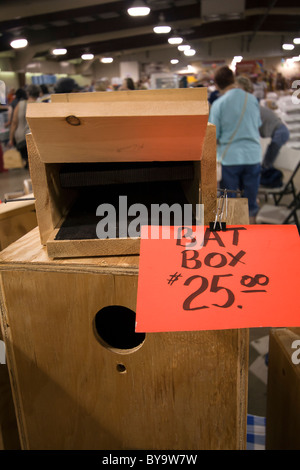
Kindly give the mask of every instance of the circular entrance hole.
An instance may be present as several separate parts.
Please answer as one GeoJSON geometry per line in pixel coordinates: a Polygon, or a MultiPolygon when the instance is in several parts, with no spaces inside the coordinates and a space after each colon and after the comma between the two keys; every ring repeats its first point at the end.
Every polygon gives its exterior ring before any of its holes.
{"type": "Polygon", "coordinates": [[[104,346],[124,351],[135,349],[141,346],[145,339],[145,333],[135,333],[135,312],[128,308],[116,305],[114,306],[108,306],[103,308],[95,314],[94,324],[97,338],[104,346]]]}

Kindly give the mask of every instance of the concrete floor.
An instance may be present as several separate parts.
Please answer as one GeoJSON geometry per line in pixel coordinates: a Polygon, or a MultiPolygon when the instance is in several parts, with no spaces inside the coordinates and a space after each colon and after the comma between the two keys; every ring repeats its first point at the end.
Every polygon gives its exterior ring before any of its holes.
{"type": "Polygon", "coordinates": [[[267,357],[269,342],[269,328],[249,328],[249,361],[248,384],[248,413],[257,416],[266,417],[267,393],[267,378],[268,372],[267,361],[267,357]]]}

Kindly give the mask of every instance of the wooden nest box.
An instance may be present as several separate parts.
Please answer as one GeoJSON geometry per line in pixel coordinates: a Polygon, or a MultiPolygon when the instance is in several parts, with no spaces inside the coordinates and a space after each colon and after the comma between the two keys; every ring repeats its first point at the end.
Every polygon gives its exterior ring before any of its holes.
{"type": "Polygon", "coordinates": [[[128,207],[135,203],[144,204],[148,207],[152,204],[192,204],[194,210],[198,203],[204,204],[205,223],[211,222],[216,203],[216,148],[215,127],[208,123],[207,91],[204,87],[193,89],[143,90],[134,91],[61,94],[53,95],[50,103],[32,103],[27,106],[27,118],[31,133],[27,135],[29,162],[41,243],[47,246],[48,255],[52,258],[59,258],[116,255],[130,255],[139,253],[140,239],[127,236],[118,232],[118,214],[116,214],[116,237],[97,238],[96,227],[100,219],[96,212],[99,205],[109,204],[118,210],[119,196],[126,196],[128,207]]]}

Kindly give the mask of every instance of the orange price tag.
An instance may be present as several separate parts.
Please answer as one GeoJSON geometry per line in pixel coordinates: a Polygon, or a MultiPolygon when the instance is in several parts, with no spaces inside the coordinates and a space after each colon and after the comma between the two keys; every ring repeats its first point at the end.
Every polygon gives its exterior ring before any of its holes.
{"type": "MultiPolygon", "coordinates": [[[[247,226],[228,226],[225,231],[212,231],[207,227],[195,227],[188,237],[184,231],[179,239],[174,234],[167,239],[153,239],[143,237],[150,232],[148,226],[142,228],[136,319],[136,332],[158,332],[208,330],[262,327],[293,327],[300,326],[299,290],[300,268],[300,250],[299,235],[296,226],[290,225],[273,226],[269,225],[251,225],[247,226]]],[[[178,232],[179,227],[171,229],[178,232]]]]}

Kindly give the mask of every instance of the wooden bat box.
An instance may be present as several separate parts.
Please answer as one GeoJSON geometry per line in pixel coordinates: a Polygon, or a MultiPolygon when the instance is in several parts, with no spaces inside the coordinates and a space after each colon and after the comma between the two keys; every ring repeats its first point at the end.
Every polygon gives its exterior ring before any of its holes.
{"type": "MultiPolygon", "coordinates": [[[[244,450],[246,446],[247,385],[248,369],[248,329],[151,333],[134,333],[139,267],[139,256],[123,256],[58,259],[50,259],[40,241],[38,227],[0,252],[0,312],[7,357],[7,361],[22,449],[29,450],[204,450],[244,450]]],[[[228,200],[228,223],[234,225],[248,222],[247,200],[240,198],[228,200]]]]}
{"type": "Polygon", "coordinates": [[[207,92],[205,88],[193,89],[143,90],[118,92],[78,93],[52,95],[51,103],[28,103],[27,118],[31,133],[27,135],[30,171],[36,204],[36,211],[41,241],[51,258],[59,258],[116,255],[130,255],[139,253],[140,237],[130,237],[120,225],[120,197],[126,198],[127,208],[137,203],[149,208],[153,204],[181,204],[192,204],[194,216],[197,204],[202,203],[205,207],[205,222],[210,223],[216,204],[216,149],[215,126],[208,124],[208,111],[207,92]],[[99,236],[96,228],[104,214],[97,216],[97,207],[107,204],[116,209],[115,234],[99,236]]]}

